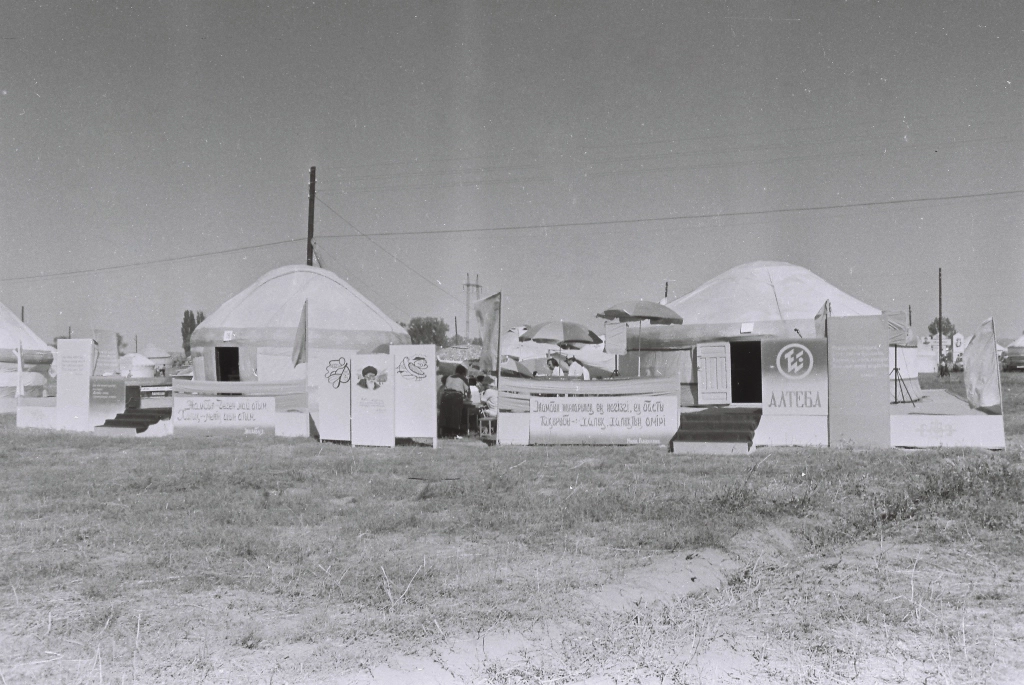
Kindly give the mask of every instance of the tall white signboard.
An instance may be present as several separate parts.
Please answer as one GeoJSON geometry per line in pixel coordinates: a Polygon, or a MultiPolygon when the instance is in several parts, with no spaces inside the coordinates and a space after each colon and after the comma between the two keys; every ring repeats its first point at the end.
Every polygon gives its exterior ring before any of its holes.
{"type": "Polygon", "coordinates": [[[308,389],[310,413],[322,440],[350,441],[352,437],[351,426],[351,390],[353,381],[358,380],[353,374],[352,365],[356,350],[324,349],[314,348],[308,350],[308,389]]]}
{"type": "Polygon", "coordinates": [[[57,394],[56,405],[59,427],[68,430],[91,431],[93,427],[90,420],[90,380],[95,360],[95,343],[90,339],[60,339],[58,343],[59,366],[57,378],[57,394]]]}
{"type": "Polygon", "coordinates": [[[395,391],[394,372],[391,362],[391,354],[371,354],[369,355],[354,355],[352,363],[352,430],[351,441],[353,445],[382,446],[393,447],[395,443],[395,391]]]}
{"type": "Polygon", "coordinates": [[[391,350],[394,370],[395,396],[395,433],[396,437],[417,438],[436,438],[437,428],[436,349],[434,345],[392,345],[391,350]]]}

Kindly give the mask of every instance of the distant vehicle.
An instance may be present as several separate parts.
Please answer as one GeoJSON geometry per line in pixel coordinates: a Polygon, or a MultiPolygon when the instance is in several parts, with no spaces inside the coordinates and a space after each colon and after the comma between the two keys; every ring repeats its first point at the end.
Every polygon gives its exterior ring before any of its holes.
{"type": "Polygon", "coordinates": [[[1017,370],[1024,369],[1024,346],[1010,345],[1003,355],[1003,370],[1017,370]]]}

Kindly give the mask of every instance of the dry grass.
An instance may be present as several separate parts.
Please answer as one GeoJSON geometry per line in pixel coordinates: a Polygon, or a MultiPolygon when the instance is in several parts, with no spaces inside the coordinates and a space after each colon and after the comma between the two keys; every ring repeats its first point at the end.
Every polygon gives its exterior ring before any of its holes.
{"type": "Polygon", "coordinates": [[[1019,384],[1005,388],[1016,447],[1001,453],[965,450],[763,450],[749,457],[684,459],[653,448],[483,448],[453,443],[440,448],[357,449],[302,441],[124,440],[14,430],[9,417],[0,421],[0,535],[3,551],[0,560],[0,675],[2,682],[317,682],[366,678],[403,654],[444,665],[453,682],[574,682],[600,676],[612,682],[711,682],[731,667],[751,682],[990,682],[1021,671],[1024,601],[1018,572],[1024,533],[1024,466],[1021,461],[1019,384]],[[671,595],[621,611],[602,611],[585,600],[632,568],[708,546],[730,551],[739,566],[719,592],[699,596],[671,595]],[[473,652],[466,645],[504,635],[505,650],[473,652]]]}

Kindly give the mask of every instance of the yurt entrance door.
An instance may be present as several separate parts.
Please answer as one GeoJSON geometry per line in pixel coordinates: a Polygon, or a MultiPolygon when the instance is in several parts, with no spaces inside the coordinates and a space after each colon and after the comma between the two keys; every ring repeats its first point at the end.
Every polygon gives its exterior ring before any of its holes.
{"type": "Polygon", "coordinates": [[[730,359],[729,350],[730,346],[728,342],[703,343],[696,345],[697,387],[697,394],[698,406],[730,404],[732,400],[730,359]]]}
{"type": "Polygon", "coordinates": [[[237,382],[241,380],[240,376],[239,357],[239,348],[235,347],[216,347],[216,355],[217,381],[232,381],[237,382]]]}

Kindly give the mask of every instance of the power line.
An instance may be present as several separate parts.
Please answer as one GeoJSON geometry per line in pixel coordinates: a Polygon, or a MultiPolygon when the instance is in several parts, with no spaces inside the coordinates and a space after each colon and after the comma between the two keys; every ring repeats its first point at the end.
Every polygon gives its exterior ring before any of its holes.
{"type": "MultiPolygon", "coordinates": [[[[388,296],[382,293],[365,281],[355,278],[350,274],[346,276],[339,275],[347,281],[356,281],[361,291],[369,291],[375,295],[375,302],[382,300],[403,313],[406,319],[411,318],[411,313],[388,296]]],[[[322,256],[326,256],[331,260],[341,263],[341,259],[336,257],[334,254],[327,251],[314,240],[313,244],[314,256],[318,263],[320,268],[328,269],[323,264],[322,256]]]]}
{"type": "MultiPolygon", "coordinates": [[[[644,218],[479,228],[396,231],[373,233],[363,233],[321,199],[316,197],[324,206],[369,241],[401,263],[427,282],[461,304],[457,297],[427,278],[374,241],[371,237],[390,237],[410,235],[440,235],[605,226],[738,217],[835,210],[928,202],[936,202],[1010,196],[1024,193],[1024,189],[993,192],[890,200],[869,202],[760,210],[682,215],[644,218]]],[[[102,267],[27,276],[0,278],[0,282],[19,282],[100,273],[235,253],[289,244],[307,240],[303,237],[202,253],[102,267]]],[[[318,235],[319,239],[329,238],[340,239],[358,237],[349,235],[318,235]]]]}
{"type": "Polygon", "coordinates": [[[153,265],[171,263],[212,256],[223,255],[305,241],[307,238],[292,238],[273,242],[189,255],[137,262],[126,264],[45,274],[30,276],[0,278],[0,282],[9,282],[39,280],[43,279],[92,274],[153,265]]]}
{"type": "Polygon", "coordinates": [[[371,243],[418,276],[433,287],[446,294],[458,303],[459,299],[454,295],[442,287],[439,283],[435,283],[391,252],[360,230],[346,218],[317,196],[316,199],[361,236],[365,238],[371,243]]]}
{"type": "MultiPolygon", "coordinates": [[[[928,202],[933,202],[1006,196],[1024,193],[1022,189],[961,195],[902,199],[856,203],[730,212],[711,213],[614,220],[509,226],[480,228],[396,231],[360,234],[364,237],[375,236],[386,236],[461,234],[567,228],[606,226],[706,219],[741,217],[858,208],[928,202]]],[[[321,235],[320,238],[349,238],[354,236],[336,235],[321,235]]]]}

